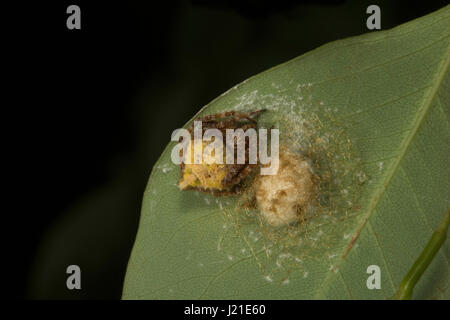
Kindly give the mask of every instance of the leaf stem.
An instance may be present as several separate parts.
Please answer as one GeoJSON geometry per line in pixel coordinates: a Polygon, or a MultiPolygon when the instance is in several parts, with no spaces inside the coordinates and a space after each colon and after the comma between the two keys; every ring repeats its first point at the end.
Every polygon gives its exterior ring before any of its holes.
{"type": "Polygon", "coordinates": [[[423,251],[410,270],[406,276],[403,280],[398,290],[392,299],[403,300],[407,300],[411,299],[414,287],[424,272],[427,268],[442,245],[445,241],[447,237],[447,231],[449,226],[450,220],[450,208],[444,216],[440,224],[433,234],[431,238],[423,251]]]}

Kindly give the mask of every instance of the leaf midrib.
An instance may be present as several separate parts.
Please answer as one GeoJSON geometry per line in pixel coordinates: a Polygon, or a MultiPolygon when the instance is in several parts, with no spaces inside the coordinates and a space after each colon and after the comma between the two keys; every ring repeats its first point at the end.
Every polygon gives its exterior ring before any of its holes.
{"type": "MultiPolygon", "coordinates": [[[[357,239],[366,225],[366,224],[372,215],[398,169],[410,146],[417,133],[433,104],[438,94],[441,85],[444,78],[447,73],[450,62],[450,45],[448,45],[446,49],[446,55],[442,60],[438,67],[439,72],[435,76],[429,89],[429,93],[425,98],[421,110],[418,114],[414,122],[414,124],[410,132],[406,137],[402,145],[398,156],[385,176],[384,182],[378,193],[376,193],[370,202],[369,209],[361,224],[352,238],[353,244],[357,242],[353,239],[357,239]]],[[[323,282],[326,285],[321,285],[316,297],[317,298],[324,294],[323,288],[327,288],[329,283],[333,280],[334,271],[329,271],[327,276],[323,282]]],[[[349,252],[345,252],[349,249],[345,248],[340,256],[340,261],[335,265],[338,270],[349,252]]],[[[351,250],[353,246],[349,248],[351,250]]]]}

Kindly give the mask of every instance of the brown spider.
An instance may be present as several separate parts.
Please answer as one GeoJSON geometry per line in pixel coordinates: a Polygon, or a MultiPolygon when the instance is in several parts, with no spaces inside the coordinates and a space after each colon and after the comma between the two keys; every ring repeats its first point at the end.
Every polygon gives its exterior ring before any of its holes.
{"type": "MultiPolygon", "coordinates": [[[[195,164],[189,164],[181,163],[181,177],[179,185],[182,190],[196,190],[211,193],[215,195],[227,195],[239,193],[243,181],[252,171],[257,164],[249,164],[249,146],[247,142],[245,145],[245,164],[237,164],[236,160],[233,164],[219,164],[215,163],[209,164],[205,163],[195,164]]],[[[257,126],[256,116],[266,110],[262,109],[247,113],[235,111],[231,111],[210,115],[196,119],[195,121],[202,121],[202,136],[207,129],[218,129],[222,133],[223,141],[223,145],[225,146],[226,129],[239,129],[245,130],[252,128],[256,130],[257,126]]],[[[195,127],[191,126],[189,130],[192,139],[194,136],[193,131],[195,127]]],[[[237,153],[237,144],[234,142],[235,158],[237,153]]],[[[193,148],[192,141],[189,148],[193,148]]]]}

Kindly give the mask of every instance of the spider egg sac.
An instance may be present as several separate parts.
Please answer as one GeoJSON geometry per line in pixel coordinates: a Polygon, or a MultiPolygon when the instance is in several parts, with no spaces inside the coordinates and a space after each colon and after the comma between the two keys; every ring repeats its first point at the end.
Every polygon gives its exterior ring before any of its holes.
{"type": "Polygon", "coordinates": [[[313,172],[310,162],[299,155],[283,150],[279,156],[279,166],[277,174],[273,175],[260,175],[256,178],[255,185],[255,191],[256,203],[265,221],[269,224],[276,227],[285,225],[300,221],[301,216],[306,212],[317,195],[317,177],[313,172]]]}

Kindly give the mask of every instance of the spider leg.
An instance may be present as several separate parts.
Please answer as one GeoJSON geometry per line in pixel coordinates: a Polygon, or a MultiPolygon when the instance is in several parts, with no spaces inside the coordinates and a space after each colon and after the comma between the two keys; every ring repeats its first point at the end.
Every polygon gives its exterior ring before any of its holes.
{"type": "Polygon", "coordinates": [[[253,123],[257,123],[255,122],[257,121],[252,118],[250,113],[246,113],[235,111],[228,111],[230,112],[225,112],[224,115],[226,117],[232,117],[234,121],[238,121],[244,119],[245,119],[253,123]]]}
{"type": "Polygon", "coordinates": [[[242,182],[252,171],[255,167],[255,165],[242,165],[244,166],[242,170],[236,175],[232,176],[229,176],[224,179],[224,182],[225,184],[235,186],[242,182]]]}
{"type": "Polygon", "coordinates": [[[266,109],[260,109],[249,113],[249,116],[253,118],[253,117],[257,116],[261,113],[266,111],[266,109]]]}
{"type": "Polygon", "coordinates": [[[228,111],[216,114],[208,115],[197,119],[197,121],[208,122],[217,122],[221,119],[229,118],[233,118],[233,120],[238,120],[245,119],[251,122],[256,122],[254,118],[255,117],[266,110],[267,109],[260,109],[250,112],[251,113],[247,113],[236,111],[228,111]]]}

